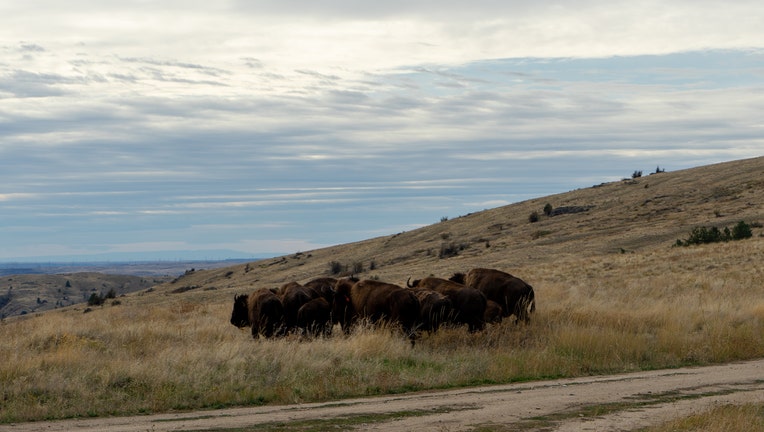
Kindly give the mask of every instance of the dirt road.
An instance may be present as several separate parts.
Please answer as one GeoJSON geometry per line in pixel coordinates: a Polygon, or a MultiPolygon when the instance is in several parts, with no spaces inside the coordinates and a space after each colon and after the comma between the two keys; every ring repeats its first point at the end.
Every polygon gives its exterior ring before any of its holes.
{"type": "Polygon", "coordinates": [[[113,418],[79,419],[60,421],[0,425],[0,431],[16,432],[49,431],[137,432],[156,431],[184,431],[232,428],[263,428],[272,423],[312,422],[334,431],[336,424],[366,430],[403,431],[461,431],[473,429],[478,426],[513,425],[530,430],[537,428],[560,431],[626,431],[702,411],[718,404],[764,403],[764,359],[710,367],[688,368],[493,386],[307,404],[245,408],[113,418]]]}

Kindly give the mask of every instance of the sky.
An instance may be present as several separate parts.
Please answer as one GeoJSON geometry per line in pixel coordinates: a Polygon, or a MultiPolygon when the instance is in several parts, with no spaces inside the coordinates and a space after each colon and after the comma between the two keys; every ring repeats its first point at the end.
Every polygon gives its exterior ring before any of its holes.
{"type": "Polygon", "coordinates": [[[634,171],[674,170],[764,155],[764,1],[494,1],[232,1],[100,1],[0,0],[0,261],[152,259],[219,259],[281,255],[398,233],[481,210],[630,177],[634,171]]]}

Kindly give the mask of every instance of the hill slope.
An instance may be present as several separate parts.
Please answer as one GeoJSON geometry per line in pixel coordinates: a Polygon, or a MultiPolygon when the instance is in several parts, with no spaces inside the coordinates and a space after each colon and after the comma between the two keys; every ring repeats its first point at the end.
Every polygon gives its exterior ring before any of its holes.
{"type": "MultiPolygon", "coordinates": [[[[158,287],[158,293],[207,293],[202,296],[220,298],[214,291],[234,292],[276,286],[288,281],[304,281],[330,273],[330,263],[338,263],[363,277],[375,277],[401,284],[410,276],[437,275],[443,276],[475,266],[494,267],[508,270],[611,254],[641,252],[669,248],[679,239],[687,238],[692,228],[698,226],[731,227],[741,220],[757,225],[764,220],[764,156],[608,183],[474,213],[407,232],[247,264],[188,274],[173,282],[158,287]],[[529,223],[529,216],[535,212],[540,215],[539,222],[529,223]],[[544,215],[544,208],[548,203],[554,209],[551,216],[544,215]]],[[[755,228],[754,236],[761,236],[762,228],[755,228]]]]}
{"type": "Polygon", "coordinates": [[[87,302],[91,295],[107,296],[111,292],[116,296],[147,289],[157,284],[167,281],[169,277],[144,277],[125,275],[116,275],[93,272],[73,272],[75,273],[4,275],[0,287],[0,318],[31,313],[40,312],[87,302]]]}

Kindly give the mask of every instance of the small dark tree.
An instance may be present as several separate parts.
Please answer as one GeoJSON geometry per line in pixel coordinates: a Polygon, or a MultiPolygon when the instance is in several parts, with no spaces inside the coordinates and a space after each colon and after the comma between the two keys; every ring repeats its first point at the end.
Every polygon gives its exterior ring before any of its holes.
{"type": "Polygon", "coordinates": [[[748,224],[741,220],[738,224],[733,227],[731,237],[734,240],[739,240],[749,238],[753,236],[751,228],[748,224]]]}
{"type": "Polygon", "coordinates": [[[546,216],[550,216],[553,210],[552,204],[548,203],[544,206],[543,211],[546,216]]]}
{"type": "Polygon", "coordinates": [[[89,298],[87,302],[89,306],[99,306],[103,304],[104,302],[104,298],[100,295],[96,293],[92,293],[89,298]]]}
{"type": "Polygon", "coordinates": [[[632,175],[633,180],[634,179],[642,177],[642,171],[640,170],[635,170],[632,175]]]}
{"type": "Polygon", "coordinates": [[[529,216],[529,222],[532,223],[538,222],[540,218],[538,213],[534,211],[529,216]]]}

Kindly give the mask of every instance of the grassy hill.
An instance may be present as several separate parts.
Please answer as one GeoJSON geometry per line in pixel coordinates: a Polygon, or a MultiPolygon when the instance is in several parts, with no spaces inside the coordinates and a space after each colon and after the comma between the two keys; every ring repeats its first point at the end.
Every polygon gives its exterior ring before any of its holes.
{"type": "Polygon", "coordinates": [[[17,315],[43,312],[62,307],[87,303],[92,295],[107,297],[111,294],[117,297],[138,291],[144,291],[156,285],[172,280],[177,276],[194,269],[208,269],[234,265],[245,261],[239,260],[220,261],[91,262],[65,263],[10,263],[0,264],[0,319],[17,315]]]}
{"type": "Polygon", "coordinates": [[[111,294],[116,297],[132,292],[146,290],[171,278],[165,277],[143,277],[124,275],[112,275],[94,272],[78,272],[76,273],[52,274],[48,275],[34,274],[8,275],[2,276],[0,288],[0,319],[16,315],[24,315],[30,313],[37,313],[78,304],[86,303],[93,294],[103,297],[107,297],[111,294]]]}
{"type": "Polygon", "coordinates": [[[317,401],[383,393],[640,370],[733,361],[764,356],[764,268],[760,264],[764,251],[764,157],[618,181],[527,201],[434,223],[422,229],[225,268],[188,272],[175,280],[120,297],[119,304],[105,304],[84,315],[82,305],[10,318],[0,322],[0,384],[0,423],[35,419],[153,412],[225,406],[317,401]],[[526,280],[536,289],[537,311],[529,325],[500,324],[473,335],[457,327],[422,336],[413,349],[404,338],[383,330],[360,330],[350,335],[307,341],[293,337],[253,341],[249,333],[229,324],[233,295],[296,280],[302,282],[344,267],[360,276],[404,284],[408,276],[447,275],[476,266],[502,268],[526,280]],[[677,239],[686,239],[693,227],[731,227],[743,220],[753,227],[752,239],[674,248],[677,239]]]}
{"type": "MultiPolygon", "coordinates": [[[[331,274],[330,263],[337,263],[352,272],[354,268],[364,270],[354,272],[361,277],[377,277],[397,283],[404,283],[408,276],[445,275],[477,266],[498,268],[525,274],[535,266],[573,262],[592,257],[604,257],[625,253],[644,253],[667,250],[679,239],[687,238],[692,228],[699,226],[731,227],[742,220],[757,225],[764,221],[764,157],[672,172],[666,172],[604,184],[513,204],[444,221],[412,231],[286,256],[249,265],[242,265],[187,275],[177,282],[161,287],[160,291],[172,291],[184,287],[189,291],[212,290],[231,292],[279,285],[290,280],[305,281],[315,276],[331,274]],[[547,203],[560,214],[546,217],[544,209],[547,203]],[[540,215],[538,222],[532,223],[528,220],[533,212],[540,215]]],[[[757,228],[754,235],[761,235],[762,229],[757,228]]],[[[203,297],[216,297],[217,293],[203,297]]]]}

